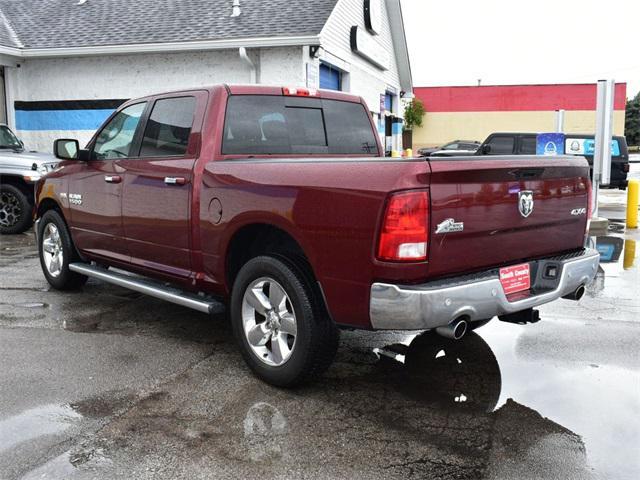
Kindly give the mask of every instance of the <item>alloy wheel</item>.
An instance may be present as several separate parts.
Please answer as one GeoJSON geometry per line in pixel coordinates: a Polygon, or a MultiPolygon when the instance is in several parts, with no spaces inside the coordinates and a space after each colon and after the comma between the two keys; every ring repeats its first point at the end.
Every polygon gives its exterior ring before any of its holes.
{"type": "Polygon", "coordinates": [[[22,213],[22,209],[18,198],[13,194],[9,192],[2,192],[0,195],[0,226],[5,227],[11,227],[17,224],[22,213]]]}
{"type": "Polygon", "coordinates": [[[297,332],[296,316],[290,299],[284,288],[276,281],[269,277],[261,277],[250,283],[245,290],[242,303],[242,318],[245,337],[253,353],[263,362],[271,366],[280,366],[288,361],[295,347],[297,332]]]}
{"type": "Polygon", "coordinates": [[[49,223],[43,228],[42,245],[42,252],[45,265],[49,274],[53,277],[58,277],[62,271],[62,269],[64,258],[62,242],[58,228],[55,224],[49,223]]]}

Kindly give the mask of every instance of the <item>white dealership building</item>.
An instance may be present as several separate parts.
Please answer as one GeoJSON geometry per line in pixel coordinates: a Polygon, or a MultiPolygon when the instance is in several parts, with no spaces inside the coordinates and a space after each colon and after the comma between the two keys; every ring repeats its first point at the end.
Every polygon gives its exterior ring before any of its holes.
{"type": "Polygon", "coordinates": [[[2,73],[0,120],[10,125],[29,148],[50,152],[53,139],[63,137],[87,141],[94,131],[117,106],[127,99],[158,92],[222,83],[255,83],[341,90],[363,96],[375,119],[387,151],[401,149],[401,97],[411,96],[412,80],[399,0],[101,0],[24,0],[20,1],[0,0],[0,62],[2,73]]]}

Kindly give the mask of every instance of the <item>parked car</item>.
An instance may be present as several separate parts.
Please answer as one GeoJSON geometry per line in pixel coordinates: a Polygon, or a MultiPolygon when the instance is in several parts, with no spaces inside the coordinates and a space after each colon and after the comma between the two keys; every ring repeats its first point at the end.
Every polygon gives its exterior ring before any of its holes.
{"type": "Polygon", "coordinates": [[[33,222],[33,216],[35,185],[42,176],[56,167],[58,161],[53,155],[25,151],[24,145],[7,125],[0,124],[0,234],[13,234],[20,233],[30,228],[33,222]]]}
{"type": "Polygon", "coordinates": [[[442,156],[446,156],[454,154],[461,154],[459,155],[474,153],[480,146],[480,141],[456,140],[438,147],[426,147],[418,149],[418,156],[426,157],[436,153],[440,154],[442,156]]]}
{"type": "MultiPolygon", "coordinates": [[[[493,133],[485,140],[477,151],[475,155],[536,155],[536,145],[537,133],[493,133]]],[[[629,171],[629,154],[625,136],[612,136],[611,178],[609,187],[623,189],[627,187],[627,175],[629,171]]],[[[591,168],[593,164],[594,134],[565,134],[565,154],[584,156],[588,161],[591,168]]]]}
{"type": "Polygon", "coordinates": [[[525,323],[539,320],[535,307],[564,296],[579,299],[598,268],[598,251],[584,248],[590,193],[587,162],[583,158],[565,157],[560,167],[556,159],[505,159],[502,166],[474,156],[457,159],[386,158],[367,106],[361,98],[339,92],[260,86],[217,86],[206,89],[167,93],[128,101],[105,122],[84,150],[76,140],[59,139],[53,145],[61,166],[39,182],[37,197],[37,243],[44,277],[56,289],[77,288],[90,276],[207,313],[229,308],[231,325],[244,359],[257,376],[275,385],[290,386],[315,378],[329,366],[337,349],[339,328],[385,330],[433,330],[455,340],[497,315],[507,322],[525,323]],[[544,177],[531,170],[544,165],[544,177]]]}

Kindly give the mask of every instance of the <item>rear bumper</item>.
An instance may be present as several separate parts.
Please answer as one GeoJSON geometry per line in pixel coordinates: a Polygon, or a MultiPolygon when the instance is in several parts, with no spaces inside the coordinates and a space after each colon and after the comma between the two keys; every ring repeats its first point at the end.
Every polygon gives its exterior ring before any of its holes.
{"type": "Polygon", "coordinates": [[[573,292],[582,285],[586,285],[595,277],[600,257],[595,249],[586,249],[575,254],[549,258],[530,262],[532,269],[531,277],[532,289],[528,292],[523,292],[506,296],[501,285],[497,269],[476,275],[460,277],[413,286],[401,286],[383,283],[374,283],[371,288],[370,309],[370,319],[373,329],[400,330],[425,330],[447,325],[452,321],[462,316],[466,316],[468,321],[482,320],[531,308],[550,302],[573,292]],[[544,273],[549,266],[556,266],[558,273],[555,279],[551,280],[545,277],[544,273]]]}

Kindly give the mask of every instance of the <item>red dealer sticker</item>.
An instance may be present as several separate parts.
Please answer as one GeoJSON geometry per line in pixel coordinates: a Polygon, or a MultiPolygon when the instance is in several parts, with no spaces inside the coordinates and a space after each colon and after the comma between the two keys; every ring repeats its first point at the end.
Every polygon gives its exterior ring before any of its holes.
{"type": "Polygon", "coordinates": [[[529,289],[530,287],[530,267],[528,263],[502,268],[499,271],[501,283],[505,294],[509,294],[529,289]]]}

